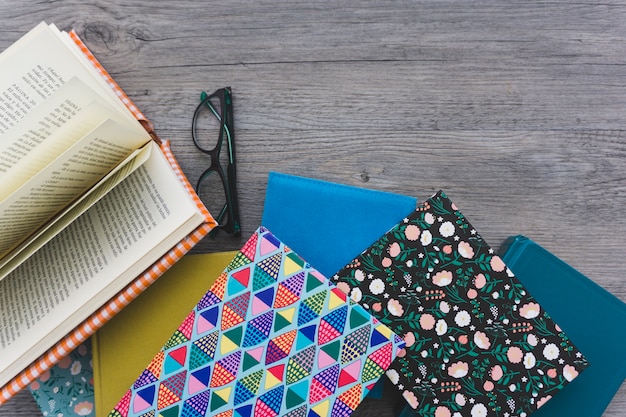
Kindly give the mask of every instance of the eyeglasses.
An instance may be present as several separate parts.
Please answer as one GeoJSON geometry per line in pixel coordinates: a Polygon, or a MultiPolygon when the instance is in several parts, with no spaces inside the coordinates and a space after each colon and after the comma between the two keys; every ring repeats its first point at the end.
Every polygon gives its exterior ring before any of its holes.
{"type": "Polygon", "coordinates": [[[201,101],[194,113],[192,121],[192,138],[196,147],[201,151],[209,155],[211,159],[211,164],[199,177],[196,187],[196,191],[219,225],[210,235],[220,229],[237,237],[240,233],[240,221],[237,196],[233,113],[231,87],[224,87],[209,95],[205,92],[201,92],[201,101]],[[224,193],[223,197],[216,191],[220,188],[219,180],[224,193]],[[224,142],[226,143],[226,155],[221,153],[224,142]],[[217,144],[211,148],[214,138],[217,137],[217,144]],[[226,165],[226,172],[222,167],[226,165]]]}

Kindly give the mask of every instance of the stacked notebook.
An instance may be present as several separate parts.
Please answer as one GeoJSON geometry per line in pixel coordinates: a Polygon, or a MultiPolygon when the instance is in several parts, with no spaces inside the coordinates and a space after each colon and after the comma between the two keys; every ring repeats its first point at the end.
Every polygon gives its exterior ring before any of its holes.
{"type": "Polygon", "coordinates": [[[444,193],[439,192],[421,205],[332,278],[338,287],[404,339],[407,347],[386,373],[408,404],[420,414],[476,416],[527,415],[540,408],[586,368],[587,361],[562,329],[550,319],[544,308],[512,273],[444,193]]]}
{"type": "Polygon", "coordinates": [[[262,226],[251,237],[158,353],[109,415],[114,416],[221,416],[347,416],[351,414],[404,346],[402,340],[357,304],[353,303],[321,274],[262,226]]]}
{"type": "MultiPolygon", "coordinates": [[[[268,183],[263,222],[275,235],[262,227],[251,239],[260,252],[259,237],[264,235],[281,254],[283,271],[296,246],[304,258],[320,265],[319,283],[323,282],[322,275],[332,275],[348,306],[358,301],[364,310],[402,337],[407,347],[401,349],[397,339],[388,338],[398,356],[393,362],[378,363],[407,403],[402,416],[430,413],[434,415],[517,415],[523,413],[541,416],[564,415],[586,417],[600,416],[626,376],[626,362],[618,349],[625,342],[623,333],[613,331],[626,319],[626,305],[527,238],[520,236],[511,239],[500,259],[452,202],[440,192],[415,210],[416,199],[271,172],[268,183]]],[[[241,255],[252,244],[248,242],[219,278],[215,286],[194,310],[194,325],[189,326],[191,314],[158,355],[155,362],[162,365],[158,379],[154,359],[149,368],[156,381],[146,383],[145,372],[110,415],[145,415],[155,409],[162,415],[193,415],[202,411],[219,416],[239,416],[261,411],[267,415],[347,415],[355,408],[344,408],[348,398],[331,395],[313,409],[298,400],[313,395],[310,382],[294,381],[287,369],[296,369],[291,357],[267,366],[250,341],[260,328],[265,341],[276,339],[275,328],[286,317],[277,298],[280,287],[295,288],[277,279],[270,298],[257,288],[256,302],[262,299],[269,310],[249,316],[238,313],[242,323],[222,329],[224,312],[244,289],[245,278],[235,278],[241,255]],[[207,318],[211,316],[213,356],[201,374],[189,368],[195,328],[207,318]],[[234,349],[235,357],[250,358],[243,353],[256,352],[256,361],[266,368],[265,374],[253,366],[244,369],[243,359],[232,362],[230,377],[213,381],[212,372],[225,367],[228,350],[219,357],[222,342],[234,349]],[[187,372],[176,393],[180,401],[167,402],[165,392],[173,386],[164,365],[169,354],[170,371],[187,372]],[[179,339],[186,329],[191,338],[187,343],[179,339]],[[195,374],[204,376],[204,384],[196,385],[195,374]],[[178,365],[173,365],[171,352],[177,352],[178,365]],[[196,402],[188,399],[203,392],[196,402]],[[207,296],[215,303],[207,308],[207,296]],[[219,301],[209,294],[220,293],[219,301]]],[[[318,364],[318,369],[310,368],[307,378],[324,370],[324,360],[337,359],[341,370],[344,339],[329,347],[312,349],[314,337],[304,337],[308,332],[298,328],[289,351],[301,362],[300,351],[308,349],[308,363],[318,364]],[[314,351],[325,354],[321,358],[310,355],[314,351]]],[[[110,366],[120,345],[108,336],[109,367],[96,367],[104,374],[124,366],[110,366]]],[[[352,391],[354,407],[374,386],[375,377],[352,391]]],[[[256,269],[268,261],[259,253],[250,263],[256,269]]],[[[286,310],[294,323],[300,316],[300,307],[286,310]]],[[[301,291],[293,305],[311,304],[301,291]]],[[[246,282],[251,294],[255,294],[252,272],[246,282]]],[[[298,277],[297,282],[302,291],[307,286],[298,277]]],[[[325,310],[317,318],[329,316],[325,310]]],[[[249,311],[255,304],[249,300],[249,311]]]]}

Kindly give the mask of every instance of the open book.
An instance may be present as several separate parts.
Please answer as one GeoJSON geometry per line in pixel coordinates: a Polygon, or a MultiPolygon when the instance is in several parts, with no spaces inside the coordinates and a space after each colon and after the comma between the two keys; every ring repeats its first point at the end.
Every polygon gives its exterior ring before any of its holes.
{"type": "Polygon", "coordinates": [[[166,143],[157,139],[149,124],[74,34],[60,31],[53,25],[42,23],[0,54],[0,237],[0,404],[93,331],[174,262],[216,224],[184,178],[166,143]]]}

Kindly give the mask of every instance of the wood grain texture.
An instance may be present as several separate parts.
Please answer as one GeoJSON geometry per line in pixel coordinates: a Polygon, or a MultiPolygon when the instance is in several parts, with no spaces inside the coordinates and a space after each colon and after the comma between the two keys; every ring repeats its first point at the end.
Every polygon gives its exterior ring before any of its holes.
{"type": "MultiPolygon", "coordinates": [[[[209,162],[191,144],[190,124],[200,91],[233,86],[239,191],[243,230],[241,239],[220,234],[199,244],[199,252],[237,249],[260,224],[268,171],[272,170],[426,198],[443,188],[492,246],[497,247],[510,235],[524,233],[626,302],[626,215],[626,5],[616,1],[593,2],[401,1],[204,1],[76,0],[26,2],[19,0],[0,0],[0,49],[4,49],[43,19],[65,29],[75,29],[131,98],[154,123],[161,137],[169,139],[186,175],[194,182],[209,162]]],[[[0,417],[38,415],[37,407],[25,391],[0,408],[0,417]]],[[[381,402],[368,400],[355,416],[392,416],[396,398],[386,398],[381,402]]],[[[621,388],[604,417],[626,416],[626,387],[621,388]]]]}

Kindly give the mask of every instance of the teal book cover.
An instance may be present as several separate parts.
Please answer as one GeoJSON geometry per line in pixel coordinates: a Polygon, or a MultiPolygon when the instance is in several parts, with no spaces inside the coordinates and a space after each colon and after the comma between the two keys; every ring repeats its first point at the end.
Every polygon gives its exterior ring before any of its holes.
{"type": "Polygon", "coordinates": [[[527,237],[519,235],[509,239],[504,247],[503,260],[507,265],[572,340],[589,361],[590,365],[583,373],[535,413],[534,417],[568,416],[573,417],[598,417],[602,415],[626,377],[626,356],[623,349],[626,344],[626,334],[623,330],[626,319],[626,304],[563,261],[527,237]]]}

